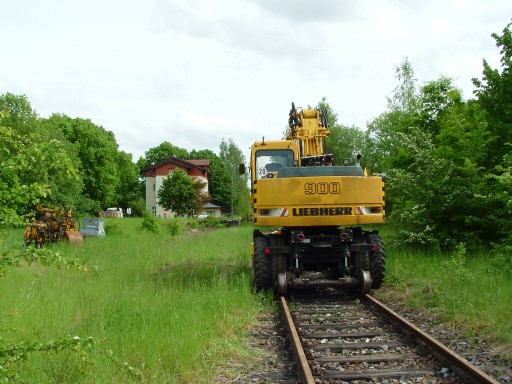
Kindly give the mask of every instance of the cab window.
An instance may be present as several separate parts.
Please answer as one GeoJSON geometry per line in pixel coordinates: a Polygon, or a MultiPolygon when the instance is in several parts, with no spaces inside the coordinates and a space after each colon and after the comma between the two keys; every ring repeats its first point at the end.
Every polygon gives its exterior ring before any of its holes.
{"type": "Polygon", "coordinates": [[[281,149],[277,150],[258,150],[256,153],[256,179],[267,178],[274,177],[281,168],[286,167],[291,167],[293,160],[293,151],[288,149],[281,149]]]}

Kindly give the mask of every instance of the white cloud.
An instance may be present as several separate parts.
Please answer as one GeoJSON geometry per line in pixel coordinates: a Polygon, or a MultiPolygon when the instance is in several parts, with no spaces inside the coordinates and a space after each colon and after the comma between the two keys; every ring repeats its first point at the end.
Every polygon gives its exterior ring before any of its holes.
{"type": "Polygon", "coordinates": [[[133,154],[135,160],[148,149],[166,141],[188,149],[210,149],[217,152],[222,138],[232,138],[245,151],[254,139],[281,137],[291,102],[304,106],[317,103],[324,95],[344,124],[362,126],[386,108],[386,98],[395,86],[394,69],[406,55],[411,62],[420,83],[436,79],[441,75],[453,77],[468,99],[472,94],[471,77],[481,77],[483,57],[498,68],[500,56],[490,33],[500,33],[510,20],[512,5],[508,0],[490,2],[478,0],[433,0],[428,2],[348,0],[311,2],[303,0],[220,0],[213,2],[202,0],[106,1],[69,2],[64,0],[26,0],[6,3],[0,15],[0,42],[3,54],[0,63],[0,93],[26,94],[33,107],[43,116],[58,113],[85,118],[114,132],[121,149],[133,154]]]}

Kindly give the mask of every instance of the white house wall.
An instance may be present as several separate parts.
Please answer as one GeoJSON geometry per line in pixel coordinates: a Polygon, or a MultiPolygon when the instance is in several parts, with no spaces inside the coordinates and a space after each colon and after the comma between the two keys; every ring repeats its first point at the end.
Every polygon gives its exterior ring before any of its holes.
{"type": "Polygon", "coordinates": [[[156,199],[156,188],[154,188],[156,182],[156,178],[154,177],[146,177],[146,209],[155,214],[156,204],[157,206],[156,199]]]}
{"type": "MultiPolygon", "coordinates": [[[[158,204],[158,191],[163,183],[163,179],[169,175],[161,176],[158,175],[154,177],[146,177],[146,208],[156,216],[159,217],[165,217],[170,218],[175,217],[175,213],[171,211],[168,211],[158,204]]],[[[201,176],[200,175],[192,178],[199,178],[200,180],[205,182],[204,192],[208,194],[208,179],[201,176]]]]}

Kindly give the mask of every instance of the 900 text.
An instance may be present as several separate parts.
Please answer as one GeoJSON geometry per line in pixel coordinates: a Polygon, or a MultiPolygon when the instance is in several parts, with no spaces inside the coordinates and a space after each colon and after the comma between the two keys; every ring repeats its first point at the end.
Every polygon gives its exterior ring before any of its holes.
{"type": "Polygon", "coordinates": [[[339,194],[341,191],[341,186],[340,182],[319,182],[317,183],[309,182],[304,184],[304,190],[305,194],[339,194]]]}

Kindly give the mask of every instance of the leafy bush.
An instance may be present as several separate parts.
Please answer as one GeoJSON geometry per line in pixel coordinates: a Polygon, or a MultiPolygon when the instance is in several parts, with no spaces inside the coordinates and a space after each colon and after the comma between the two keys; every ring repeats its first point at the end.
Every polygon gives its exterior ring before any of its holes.
{"type": "Polygon", "coordinates": [[[408,245],[424,247],[435,249],[452,249],[460,242],[467,242],[467,232],[459,229],[464,226],[465,216],[460,214],[468,193],[468,187],[465,183],[463,177],[459,175],[453,163],[449,160],[437,157],[434,143],[431,135],[416,128],[411,128],[407,134],[398,134],[401,138],[404,150],[410,158],[409,163],[402,169],[397,168],[390,170],[386,180],[386,190],[387,196],[392,203],[392,210],[389,218],[390,223],[397,225],[399,237],[396,245],[408,245]]]}
{"type": "Polygon", "coordinates": [[[491,253],[492,258],[491,261],[491,265],[497,270],[503,272],[512,276],[512,245],[495,245],[495,249],[491,253]]]}
{"type": "Polygon", "coordinates": [[[105,229],[105,233],[109,235],[118,235],[122,234],[122,227],[120,222],[119,219],[111,219],[106,221],[104,228],[105,229]]]}
{"type": "Polygon", "coordinates": [[[444,275],[444,277],[447,281],[447,285],[456,287],[462,284],[469,284],[474,280],[475,276],[467,266],[466,247],[462,244],[457,244],[455,251],[450,258],[442,263],[443,270],[449,272],[444,275]]]}
{"type": "Polygon", "coordinates": [[[82,338],[78,336],[67,336],[62,338],[46,341],[40,341],[20,342],[14,345],[6,343],[0,338],[0,380],[7,383],[11,382],[16,383],[26,382],[19,377],[18,373],[22,368],[22,364],[26,362],[30,355],[43,352],[44,353],[52,352],[55,354],[66,354],[65,363],[61,366],[52,366],[49,362],[46,371],[50,382],[61,382],[66,383],[77,382],[89,373],[87,368],[93,364],[98,355],[108,360],[127,376],[136,379],[140,379],[140,372],[126,363],[122,363],[114,354],[111,350],[101,348],[101,342],[92,337],[82,338]]]}
{"type": "Polygon", "coordinates": [[[169,233],[173,236],[175,236],[182,232],[183,228],[180,222],[176,219],[167,219],[164,224],[169,233]]]}
{"type": "Polygon", "coordinates": [[[153,216],[150,212],[146,211],[143,216],[143,220],[141,225],[142,229],[152,232],[156,234],[160,233],[160,228],[157,220],[155,216],[153,216]]]}
{"type": "Polygon", "coordinates": [[[0,250],[0,277],[4,276],[7,267],[20,266],[23,264],[30,265],[34,263],[38,263],[46,267],[52,266],[58,269],[77,269],[87,273],[95,270],[96,267],[88,265],[82,264],[79,258],[71,259],[65,258],[58,252],[46,248],[40,249],[31,246],[9,252],[5,250],[0,250]]]}
{"type": "Polygon", "coordinates": [[[200,220],[200,222],[199,222],[201,227],[210,228],[219,228],[224,226],[224,225],[221,218],[210,216],[200,220]]]}

